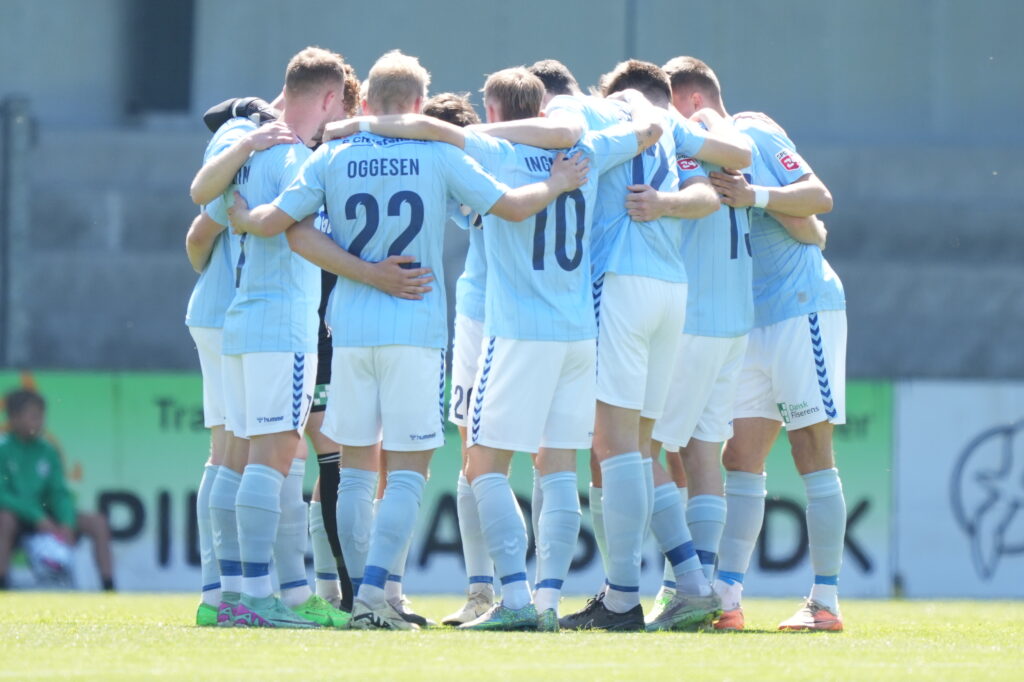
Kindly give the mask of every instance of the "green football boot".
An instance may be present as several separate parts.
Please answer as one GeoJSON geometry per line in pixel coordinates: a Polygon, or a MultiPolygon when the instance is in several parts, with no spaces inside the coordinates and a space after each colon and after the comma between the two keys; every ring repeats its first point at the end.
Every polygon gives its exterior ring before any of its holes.
{"type": "Polygon", "coordinates": [[[530,603],[520,609],[514,610],[506,607],[500,602],[491,607],[488,611],[478,618],[460,626],[459,629],[476,630],[517,631],[529,630],[534,632],[538,626],[538,615],[534,604],[530,603]]]}
{"type": "Polygon", "coordinates": [[[537,630],[541,632],[559,632],[559,621],[557,613],[554,609],[546,609],[538,614],[537,625],[537,630]]]}
{"type": "Polygon", "coordinates": [[[351,614],[334,607],[331,603],[315,594],[311,595],[305,602],[292,608],[295,614],[325,627],[338,628],[347,628],[350,620],[351,614]]]}
{"type": "Polygon", "coordinates": [[[320,627],[318,623],[313,622],[298,615],[287,607],[278,597],[273,596],[258,598],[243,594],[239,603],[234,612],[233,626],[239,627],[299,628],[303,629],[320,627]]]}
{"type": "Polygon", "coordinates": [[[198,606],[196,614],[196,625],[202,627],[218,626],[218,607],[202,602],[198,606]]]}

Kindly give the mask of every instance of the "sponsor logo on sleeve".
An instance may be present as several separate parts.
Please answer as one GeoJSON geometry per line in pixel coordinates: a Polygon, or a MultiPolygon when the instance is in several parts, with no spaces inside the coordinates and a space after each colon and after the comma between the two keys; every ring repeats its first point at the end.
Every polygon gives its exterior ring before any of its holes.
{"type": "Polygon", "coordinates": [[[699,166],[699,162],[692,158],[679,158],[677,161],[677,165],[680,170],[687,171],[691,171],[696,170],[699,166]]]}
{"type": "Polygon", "coordinates": [[[776,158],[787,171],[794,171],[800,169],[800,165],[797,155],[786,150],[782,150],[776,154],[776,158]]]}

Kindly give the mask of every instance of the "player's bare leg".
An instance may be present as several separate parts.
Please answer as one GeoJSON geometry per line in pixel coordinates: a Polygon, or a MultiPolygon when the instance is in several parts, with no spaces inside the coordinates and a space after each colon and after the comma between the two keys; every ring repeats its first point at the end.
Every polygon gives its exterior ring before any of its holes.
{"type": "Polygon", "coordinates": [[[576,470],[576,451],[568,449],[541,448],[535,458],[535,477],[539,482],[542,500],[535,499],[533,503],[540,507],[535,530],[535,539],[537,551],[537,576],[534,598],[538,614],[538,628],[547,631],[558,630],[558,606],[562,586],[571,566],[579,534],[581,517],[576,470]]]}
{"type": "Polygon", "coordinates": [[[814,574],[814,581],[809,598],[801,609],[791,618],[781,624],[779,629],[800,630],[842,630],[837,591],[845,538],[846,510],[840,479],[835,464],[832,444],[833,424],[825,421],[788,432],[794,462],[803,480],[807,495],[806,517],[810,553],[814,574]]]}
{"type": "Polygon", "coordinates": [[[111,534],[106,518],[99,514],[77,513],[77,527],[81,534],[89,538],[93,545],[93,553],[97,568],[100,575],[104,590],[113,590],[113,565],[111,549],[111,534]]]}
{"type": "Polygon", "coordinates": [[[779,421],[757,417],[735,419],[733,425],[734,436],[726,442],[722,456],[726,472],[725,493],[727,504],[727,515],[719,552],[718,576],[714,583],[715,590],[722,600],[724,613],[715,626],[721,629],[742,629],[744,624],[741,603],[744,577],[763,522],[766,492],[764,464],[782,425],[779,421]]]}

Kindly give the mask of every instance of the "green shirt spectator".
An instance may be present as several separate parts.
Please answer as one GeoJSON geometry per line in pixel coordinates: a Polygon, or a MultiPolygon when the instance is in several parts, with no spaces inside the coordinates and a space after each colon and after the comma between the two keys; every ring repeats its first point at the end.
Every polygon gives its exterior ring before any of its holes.
{"type": "Polygon", "coordinates": [[[63,463],[56,449],[40,437],[22,440],[16,434],[0,434],[0,509],[8,509],[25,522],[34,526],[48,516],[60,525],[74,529],[76,518],[74,499],[67,486],[63,470],[63,463]]]}

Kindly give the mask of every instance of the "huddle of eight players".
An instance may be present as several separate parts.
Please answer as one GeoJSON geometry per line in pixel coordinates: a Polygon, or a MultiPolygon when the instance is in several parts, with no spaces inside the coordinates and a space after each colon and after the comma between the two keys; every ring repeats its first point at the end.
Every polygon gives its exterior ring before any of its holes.
{"type": "Polygon", "coordinates": [[[449,94],[426,100],[429,75],[416,59],[394,51],[378,59],[362,88],[361,116],[352,117],[358,80],[338,54],[307,47],[288,65],[279,121],[257,128],[238,108],[267,120],[278,112],[246,100],[231,102],[192,187],[193,200],[207,205],[189,230],[189,257],[201,274],[186,319],[200,352],[211,454],[197,497],[204,586],[198,624],[414,630],[431,622],[408,609],[400,584],[433,450],[443,443],[446,321],[442,271],[443,236],[449,222],[469,230],[470,248],[457,286],[450,417],[462,434],[463,464],[457,484],[458,514],[469,586],[465,605],[442,622],[465,629],[499,630],[744,628],[741,587],[765,511],[764,459],[783,425],[808,491],[808,538],[815,576],[810,596],[782,629],[842,630],[836,590],[845,530],[845,505],[832,453],[832,425],[844,423],[845,305],[841,284],[822,256],[826,231],[815,215],[831,210],[831,197],[779,125],[761,113],[727,114],[716,75],[700,60],[680,56],[662,67],[635,60],[623,61],[601,79],[600,95],[584,96],[568,68],[552,59],[491,74],[483,89],[488,124],[479,125],[467,98],[449,94]],[[607,582],[580,612],[559,616],[558,605],[581,527],[575,451],[591,449],[590,509],[607,582]],[[527,527],[507,479],[515,451],[532,453],[535,476],[532,510],[538,561],[533,590],[527,578],[527,527]],[[308,526],[301,491],[306,429],[319,456],[321,476],[310,512],[317,594],[299,571],[308,526]],[[639,595],[641,546],[651,532],[666,558],[664,586],[645,618],[639,595]],[[273,593],[271,556],[281,592],[273,593]]]}

